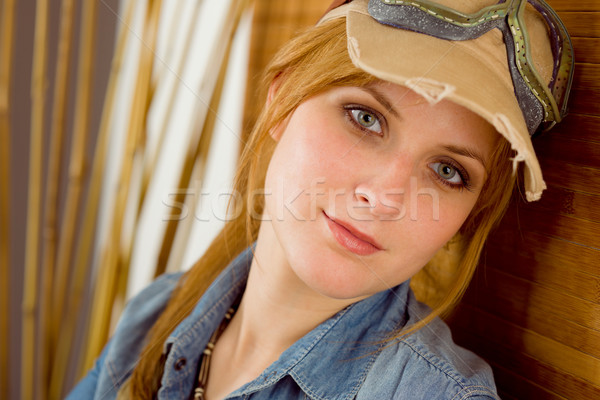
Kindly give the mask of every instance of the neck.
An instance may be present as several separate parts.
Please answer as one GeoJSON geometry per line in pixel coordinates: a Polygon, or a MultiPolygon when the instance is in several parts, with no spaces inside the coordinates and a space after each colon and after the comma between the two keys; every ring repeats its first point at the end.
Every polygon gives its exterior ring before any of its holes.
{"type": "Polygon", "coordinates": [[[241,362],[245,359],[263,360],[261,368],[265,368],[278,358],[287,348],[321,323],[354,301],[333,299],[325,296],[311,289],[300,280],[291,267],[269,223],[262,222],[246,288],[238,310],[226,332],[229,344],[233,344],[231,357],[232,361],[237,360],[241,362]]]}

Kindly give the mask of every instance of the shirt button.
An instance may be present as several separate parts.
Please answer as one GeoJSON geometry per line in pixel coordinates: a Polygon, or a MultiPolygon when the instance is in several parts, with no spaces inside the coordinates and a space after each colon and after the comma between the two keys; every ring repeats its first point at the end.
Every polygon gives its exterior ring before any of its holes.
{"type": "Polygon", "coordinates": [[[181,371],[185,366],[187,361],[186,358],[180,358],[179,361],[178,359],[174,365],[174,369],[177,371],[181,371]]]}

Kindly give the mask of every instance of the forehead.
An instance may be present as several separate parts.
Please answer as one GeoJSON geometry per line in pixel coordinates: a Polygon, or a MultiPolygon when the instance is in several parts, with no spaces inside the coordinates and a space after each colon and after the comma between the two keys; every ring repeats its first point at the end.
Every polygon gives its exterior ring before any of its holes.
{"type": "Polygon", "coordinates": [[[394,83],[381,80],[377,80],[360,87],[363,90],[377,97],[382,97],[388,102],[391,107],[402,109],[411,106],[423,105],[423,110],[430,112],[450,113],[462,118],[466,117],[470,119],[477,120],[487,124],[483,117],[463,106],[449,99],[445,98],[445,87],[434,82],[429,82],[422,80],[418,86],[409,87],[394,83]]]}
{"type": "Polygon", "coordinates": [[[479,148],[487,155],[496,145],[501,136],[492,125],[479,115],[463,106],[447,99],[436,100],[422,95],[404,86],[384,81],[378,81],[359,88],[369,94],[387,110],[392,124],[396,119],[398,124],[402,123],[402,127],[420,130],[434,142],[449,144],[466,144],[479,148]]]}

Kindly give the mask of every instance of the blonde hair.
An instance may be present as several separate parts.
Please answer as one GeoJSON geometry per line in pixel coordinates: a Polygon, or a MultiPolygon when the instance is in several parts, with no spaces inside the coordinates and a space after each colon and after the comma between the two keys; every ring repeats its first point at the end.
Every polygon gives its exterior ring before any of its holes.
{"type": "MultiPolygon", "coordinates": [[[[233,205],[240,213],[238,218],[228,221],[201,259],[182,277],[167,306],[147,335],[147,342],[131,378],[131,393],[134,398],[151,399],[158,390],[165,360],[161,358],[163,344],[170,333],[192,310],[210,284],[235,257],[256,240],[260,223],[259,219],[251,217],[263,213],[264,198],[249,195],[264,186],[265,175],[275,144],[269,133],[276,128],[306,99],[335,86],[363,86],[378,80],[354,66],[348,56],[345,31],[345,19],[338,19],[313,28],[295,38],[279,51],[269,66],[265,76],[265,88],[275,81],[278,85],[273,97],[260,116],[242,153],[233,188],[241,195],[242,203],[233,205]]],[[[509,199],[513,181],[509,159],[510,146],[502,139],[490,161],[497,169],[492,170],[475,207],[460,231],[460,240],[464,248],[459,266],[456,270],[455,284],[450,287],[430,314],[417,326],[409,330],[414,331],[435,317],[448,311],[459,299],[471,278],[486,238],[493,225],[500,219],[509,199]]],[[[399,331],[395,337],[404,333],[399,331]]]]}

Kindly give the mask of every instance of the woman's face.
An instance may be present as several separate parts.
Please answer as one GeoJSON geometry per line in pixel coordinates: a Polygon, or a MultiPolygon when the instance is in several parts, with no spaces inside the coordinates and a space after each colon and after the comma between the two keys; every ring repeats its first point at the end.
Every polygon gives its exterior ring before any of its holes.
{"type": "Polygon", "coordinates": [[[345,87],[333,88],[302,103],[273,135],[278,142],[267,172],[265,187],[265,220],[261,223],[272,225],[278,247],[299,282],[323,295],[338,299],[351,299],[364,297],[404,282],[421,269],[442,246],[456,234],[475,204],[486,179],[486,166],[498,138],[492,126],[466,108],[445,100],[433,105],[414,92],[399,85],[381,82],[365,87],[345,87]]]}

